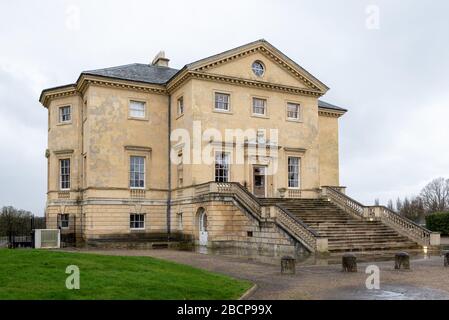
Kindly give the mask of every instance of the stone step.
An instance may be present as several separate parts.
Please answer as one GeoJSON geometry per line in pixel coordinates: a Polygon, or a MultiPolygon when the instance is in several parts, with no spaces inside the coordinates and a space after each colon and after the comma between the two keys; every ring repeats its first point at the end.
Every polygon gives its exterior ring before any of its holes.
{"type": "Polygon", "coordinates": [[[385,225],[380,221],[367,221],[347,213],[331,202],[325,199],[272,199],[266,198],[260,200],[263,205],[281,205],[312,229],[319,233],[320,235],[328,238],[329,251],[333,252],[346,251],[361,251],[397,249],[407,249],[420,247],[416,243],[401,235],[391,228],[385,225]]]}

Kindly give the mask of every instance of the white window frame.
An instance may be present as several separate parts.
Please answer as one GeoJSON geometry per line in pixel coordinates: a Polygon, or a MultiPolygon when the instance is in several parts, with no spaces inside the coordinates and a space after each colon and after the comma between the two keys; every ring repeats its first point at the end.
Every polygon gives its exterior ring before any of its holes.
{"type": "Polygon", "coordinates": [[[214,92],[214,110],[220,112],[230,112],[231,110],[231,96],[229,93],[219,92],[214,92]],[[224,99],[220,101],[218,98],[219,96],[226,97],[227,97],[227,101],[224,100],[224,99]],[[216,106],[220,105],[221,103],[224,107],[226,104],[227,108],[219,108],[216,106]]]}
{"type": "MultiPolygon", "coordinates": [[[[130,155],[129,160],[129,185],[130,189],[136,189],[141,190],[146,188],[146,158],[145,156],[137,155],[130,155]],[[143,159],[143,164],[142,162],[143,168],[143,172],[141,171],[134,171],[135,167],[133,165],[133,158],[138,158],[143,159]],[[135,183],[136,181],[140,181],[143,180],[143,186],[133,186],[133,182],[135,183]],[[135,173],[139,174],[139,178],[137,180],[133,178],[133,173],[135,173]],[[143,179],[140,179],[140,175],[143,175],[143,179]]],[[[141,164],[139,164],[139,169],[140,169],[141,164]]]]}
{"type": "Polygon", "coordinates": [[[145,214],[135,213],[130,213],[129,220],[129,224],[130,230],[145,230],[146,228],[146,216],[145,214]],[[136,217],[143,217],[143,220],[136,220],[136,217]],[[140,224],[137,226],[136,228],[136,224],[140,224]]]}
{"type": "Polygon", "coordinates": [[[301,187],[301,157],[295,156],[288,156],[287,161],[287,181],[288,189],[300,189],[301,187]],[[297,165],[297,178],[296,183],[297,181],[297,186],[291,186],[290,183],[292,181],[296,181],[290,179],[290,172],[291,174],[290,167],[291,169],[290,163],[290,159],[296,159],[298,160],[297,165]]]}
{"type": "Polygon", "coordinates": [[[231,178],[231,163],[230,158],[231,160],[231,154],[230,152],[220,151],[216,151],[214,156],[214,181],[217,182],[222,182],[227,183],[225,182],[230,182],[231,178]],[[219,169],[216,167],[220,164],[217,163],[217,159],[218,154],[225,155],[225,157],[223,157],[219,160],[225,159],[227,163],[225,164],[225,168],[223,169],[219,169]],[[217,170],[226,170],[226,176],[223,175],[218,175],[217,177],[217,170]],[[224,178],[226,177],[226,179],[218,179],[220,178],[224,178]]]}
{"type": "Polygon", "coordinates": [[[131,99],[129,100],[128,113],[128,117],[131,119],[143,119],[143,120],[147,119],[147,105],[146,101],[143,101],[135,99],[131,99]],[[133,109],[133,106],[137,104],[142,105],[143,107],[143,115],[133,115],[133,112],[141,112],[142,110],[133,109]]]}
{"type": "Polygon", "coordinates": [[[299,121],[301,118],[301,106],[299,103],[291,102],[287,102],[286,108],[287,118],[288,120],[299,121]],[[291,111],[289,109],[290,106],[294,106],[297,108],[297,112],[296,110],[297,117],[291,117],[290,115],[291,111]]]}
{"type": "Polygon", "coordinates": [[[58,118],[59,116],[59,123],[64,124],[71,123],[72,121],[72,107],[69,105],[64,105],[66,106],[62,106],[58,107],[58,111],[59,113],[58,118]],[[63,110],[68,110],[68,113],[66,114],[63,113],[63,110]],[[63,118],[65,116],[69,118],[65,120],[63,118]]]}
{"type": "Polygon", "coordinates": [[[252,100],[252,115],[262,117],[266,117],[267,115],[267,99],[257,97],[253,97],[252,100]],[[262,106],[256,106],[256,101],[261,101],[263,102],[263,109],[264,113],[260,113],[256,112],[256,108],[261,108],[262,106]]]}
{"type": "Polygon", "coordinates": [[[71,159],[69,158],[61,158],[63,159],[59,159],[59,186],[61,191],[69,191],[71,188],[71,159]],[[63,182],[67,183],[69,187],[63,187],[63,182]],[[63,163],[65,162],[68,161],[68,165],[63,167],[63,163]],[[65,172],[63,174],[63,169],[67,169],[68,166],[68,172],[69,173],[65,172]],[[63,179],[63,177],[67,177],[68,175],[68,179],[63,179]]]}

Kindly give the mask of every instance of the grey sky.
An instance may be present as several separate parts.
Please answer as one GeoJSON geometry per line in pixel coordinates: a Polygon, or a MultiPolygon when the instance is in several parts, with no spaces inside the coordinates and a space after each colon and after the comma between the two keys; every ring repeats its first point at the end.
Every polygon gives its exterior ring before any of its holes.
{"type": "Polygon", "coordinates": [[[171,60],[170,65],[175,68],[204,57],[261,38],[266,39],[332,88],[323,100],[348,108],[350,112],[341,119],[341,184],[348,186],[349,194],[368,204],[378,197],[385,203],[389,198],[417,193],[430,179],[440,176],[449,177],[449,34],[449,1],[388,0],[268,1],[98,1],[15,1],[0,3],[0,198],[0,205],[13,205],[42,215],[45,204],[46,180],[46,161],[45,157],[47,122],[46,110],[38,103],[38,96],[43,88],[75,82],[80,71],[137,62],[148,63],[159,50],[164,49],[171,60]],[[366,10],[369,5],[378,5],[380,16],[380,30],[366,28],[367,15],[366,10]]]}

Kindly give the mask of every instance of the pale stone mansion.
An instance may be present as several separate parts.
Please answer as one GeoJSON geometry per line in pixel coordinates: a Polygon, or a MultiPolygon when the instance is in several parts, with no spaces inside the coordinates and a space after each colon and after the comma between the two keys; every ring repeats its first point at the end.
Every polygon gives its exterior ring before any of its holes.
{"type": "Polygon", "coordinates": [[[188,64],[179,70],[169,68],[169,61],[161,51],[150,64],[134,64],[82,72],[76,83],[47,89],[42,92],[40,102],[48,111],[48,187],[46,212],[47,228],[61,228],[63,234],[75,234],[77,243],[91,245],[155,246],[185,241],[209,247],[237,247],[285,251],[307,250],[313,252],[369,250],[437,245],[440,237],[382,206],[365,206],[348,197],[339,180],[339,120],[347,110],[319,100],[330,89],[311,74],[265,40],[259,40],[188,64]],[[256,134],[233,140],[224,139],[227,129],[242,130],[252,129],[256,134]],[[192,161],[196,146],[211,152],[212,162],[192,161]],[[194,139],[199,123],[202,131],[211,128],[222,135],[223,139],[214,137],[194,139]],[[181,141],[171,133],[181,131],[189,134],[190,139],[181,141]],[[235,162],[236,149],[243,150],[242,162],[235,162]],[[265,152],[254,154],[255,149],[265,152]]]}

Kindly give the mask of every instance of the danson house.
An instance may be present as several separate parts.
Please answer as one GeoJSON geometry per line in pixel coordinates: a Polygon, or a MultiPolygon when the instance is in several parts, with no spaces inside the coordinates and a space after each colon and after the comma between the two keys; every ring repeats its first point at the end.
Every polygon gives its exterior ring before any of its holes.
{"type": "Polygon", "coordinates": [[[186,65],[180,70],[172,69],[164,53],[160,52],[150,64],[134,64],[82,72],[76,83],[47,89],[42,92],[40,102],[48,111],[48,186],[46,212],[47,228],[60,228],[63,235],[72,234],[77,245],[108,246],[146,246],[169,245],[184,241],[210,247],[236,247],[263,250],[323,252],[409,248],[438,245],[439,236],[381,206],[365,206],[347,196],[339,180],[339,120],[348,111],[319,99],[330,89],[319,80],[265,40],[259,40],[186,65]],[[204,130],[211,127],[224,138],[194,139],[197,123],[204,130]],[[225,130],[253,130],[256,134],[234,140],[225,139],[225,130]],[[210,150],[212,161],[191,161],[197,145],[204,150],[210,150]],[[172,133],[180,130],[188,134],[190,140],[181,141],[173,138],[172,133]],[[244,162],[233,161],[238,148],[241,152],[244,162]]]}

